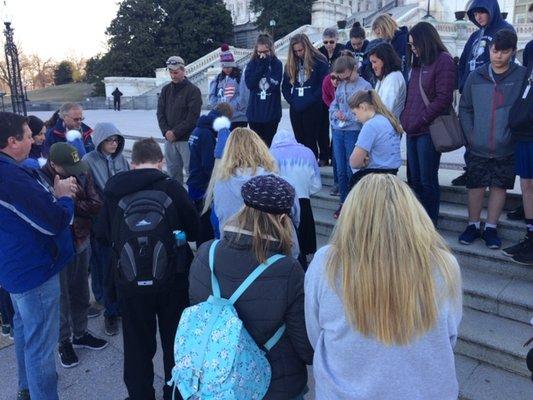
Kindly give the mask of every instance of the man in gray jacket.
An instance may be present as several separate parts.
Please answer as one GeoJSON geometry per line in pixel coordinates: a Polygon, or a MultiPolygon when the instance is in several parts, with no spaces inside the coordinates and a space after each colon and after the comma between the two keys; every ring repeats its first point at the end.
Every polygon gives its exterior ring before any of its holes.
{"type": "Polygon", "coordinates": [[[188,174],[189,158],[189,151],[188,142],[189,136],[195,127],[200,114],[202,103],[201,93],[198,87],[191,83],[186,77],[185,64],[182,58],[177,56],[171,56],[166,63],[172,81],[163,87],[158,102],[157,115],[158,123],[162,133],[166,140],[165,145],[165,157],[168,174],[182,184],[184,183],[183,168],[188,174]]]}
{"type": "MultiPolygon", "coordinates": [[[[95,149],[83,157],[89,166],[95,183],[95,187],[99,195],[103,199],[104,189],[108,179],[120,172],[127,171],[131,168],[128,162],[122,153],[125,145],[125,140],[118,128],[111,123],[98,123],[95,127],[92,136],[95,149]]],[[[96,302],[105,306],[104,317],[104,328],[107,335],[112,336],[118,334],[118,304],[111,294],[114,290],[109,279],[104,279],[108,276],[111,258],[111,247],[100,244],[91,236],[91,277],[92,289],[96,302]]]]}
{"type": "Polygon", "coordinates": [[[517,35],[509,30],[503,29],[497,32],[490,47],[490,64],[486,64],[472,71],[466,81],[459,107],[459,118],[468,142],[466,159],[469,224],[458,240],[463,244],[470,244],[481,237],[489,248],[496,249],[501,248],[501,241],[497,234],[497,225],[506,197],[506,190],[513,188],[515,178],[514,147],[508,122],[510,109],[520,93],[520,89],[525,77],[526,69],[512,62],[517,48],[517,35]],[[483,234],[480,229],[480,217],[483,204],[483,198],[487,187],[490,191],[488,206],[488,215],[483,234]]]}

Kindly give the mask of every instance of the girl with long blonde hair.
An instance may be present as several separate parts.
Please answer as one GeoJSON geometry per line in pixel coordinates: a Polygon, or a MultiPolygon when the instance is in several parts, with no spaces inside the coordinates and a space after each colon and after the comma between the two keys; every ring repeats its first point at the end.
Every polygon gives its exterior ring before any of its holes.
{"type": "Polygon", "coordinates": [[[458,393],[453,351],[462,314],[462,299],[460,270],[457,262],[436,230],[427,214],[407,185],[395,176],[387,174],[373,174],[363,178],[349,194],[329,244],[318,251],[308,269],[305,282],[305,308],[307,332],[315,351],[313,365],[316,387],[316,399],[333,398],[340,400],[378,399],[441,400],[457,399],[458,393]]]}
{"type": "MultiPolygon", "coordinates": [[[[323,128],[323,121],[324,115],[322,107],[322,81],[329,71],[329,66],[326,59],[312,44],[306,34],[296,34],[290,39],[287,61],[283,77],[282,90],[283,96],[289,104],[291,124],[297,141],[312,150],[316,158],[319,158],[317,142],[319,138],[319,134],[323,128]]],[[[323,154],[321,159],[326,159],[323,154]]]]}
{"type": "Polygon", "coordinates": [[[203,243],[191,265],[189,295],[191,306],[206,300],[213,294],[212,282],[216,280],[222,298],[229,299],[260,264],[267,264],[268,268],[260,274],[234,303],[237,313],[247,331],[259,345],[264,345],[281,329],[286,328],[279,339],[267,352],[272,374],[269,390],[263,398],[267,400],[286,399],[297,399],[302,400],[307,381],[306,364],[311,364],[313,351],[306,334],[304,315],[303,269],[295,258],[291,257],[292,235],[292,223],[289,215],[295,200],[295,190],[288,182],[275,175],[270,174],[253,177],[243,185],[239,194],[244,205],[234,217],[226,224],[220,241],[203,243]],[[277,255],[279,260],[271,259],[277,255]]]}

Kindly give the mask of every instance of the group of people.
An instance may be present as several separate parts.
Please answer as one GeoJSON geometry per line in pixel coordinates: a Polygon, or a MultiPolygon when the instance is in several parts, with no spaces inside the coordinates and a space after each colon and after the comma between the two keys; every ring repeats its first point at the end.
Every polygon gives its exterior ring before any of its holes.
{"type": "Polygon", "coordinates": [[[469,41],[457,67],[432,24],[421,22],[409,29],[398,26],[389,15],[378,15],[371,28],[378,39],[368,42],[359,23],[350,30],[350,41],[343,47],[334,28],[324,31],[323,47],[316,49],[305,34],[292,36],[285,68],[276,56],[272,39],[266,34],[259,35],[250,61],[242,72],[228,46],[221,46],[221,73],[209,84],[210,113],[201,116],[201,91],[187,79],[184,59],[174,55],[165,62],[172,80],[160,93],[156,119],[165,139],[164,152],[153,138],[135,141],[129,163],[123,155],[125,137],[111,122],[85,126],[81,105],[66,103],[47,121],[0,112],[0,207],[1,225],[0,314],[13,328],[19,376],[19,399],[57,400],[56,348],[64,368],[80,363],[75,348],[104,349],[108,342],[88,332],[87,319],[104,311],[104,332],[109,335],[117,334],[121,324],[124,343],[124,380],[130,400],[155,400],[153,361],[159,329],[165,375],[164,400],[240,385],[233,377],[218,387],[210,380],[219,360],[203,358],[222,335],[204,320],[202,346],[188,348],[180,319],[185,308],[188,321],[201,305],[232,306],[250,338],[262,351],[271,369],[264,399],[302,399],[307,390],[307,365],[313,364],[316,399],[357,399],[450,399],[458,397],[453,351],[462,314],[460,267],[436,230],[439,212],[438,153],[429,129],[436,118],[451,111],[455,87],[460,86],[459,118],[467,141],[466,164],[469,225],[458,241],[468,245],[481,236],[489,248],[501,247],[496,228],[507,190],[514,186],[515,173],[521,177],[527,233],[524,241],[503,251],[516,261],[530,265],[533,252],[533,174],[532,123],[523,107],[532,107],[531,42],[524,55],[524,67],[515,64],[517,36],[501,17],[496,1],[473,1],[467,14],[480,28],[469,41]],[[328,245],[318,250],[310,196],[321,189],[320,167],[332,162],[341,202],[334,216],[338,220],[328,245]],[[400,141],[405,132],[407,139],[408,184],[395,177],[402,163],[400,141]],[[279,129],[282,94],[289,105],[292,131],[279,129]],[[485,188],[490,187],[487,222],[481,232],[480,215],[485,188]],[[193,377],[191,382],[180,381],[182,371],[193,377]],[[91,288],[97,304],[89,304],[91,288]]]}

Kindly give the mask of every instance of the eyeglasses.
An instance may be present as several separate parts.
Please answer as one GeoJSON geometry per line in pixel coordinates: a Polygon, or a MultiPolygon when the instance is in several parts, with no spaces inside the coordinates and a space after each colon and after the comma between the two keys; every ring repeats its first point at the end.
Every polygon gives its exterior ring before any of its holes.
{"type": "Polygon", "coordinates": [[[109,143],[113,143],[113,142],[118,144],[119,142],[119,138],[117,137],[110,137],[106,139],[105,138],[104,142],[109,143]]]}
{"type": "Polygon", "coordinates": [[[336,41],[332,40],[324,40],[323,43],[325,45],[330,44],[332,45],[336,43],[336,41]]]}
{"type": "Polygon", "coordinates": [[[341,79],[341,78],[335,75],[331,75],[330,78],[332,81],[340,81],[341,79]]]}
{"type": "Polygon", "coordinates": [[[266,50],[262,51],[257,51],[258,54],[269,54],[270,52],[270,50],[266,50]]]}

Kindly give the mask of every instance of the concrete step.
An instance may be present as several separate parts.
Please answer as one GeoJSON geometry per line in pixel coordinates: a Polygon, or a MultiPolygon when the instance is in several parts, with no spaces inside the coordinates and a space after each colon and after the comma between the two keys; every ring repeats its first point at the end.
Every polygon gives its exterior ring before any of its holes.
{"type": "MultiPolygon", "coordinates": [[[[501,275],[533,282],[533,268],[515,263],[507,257],[502,254],[500,250],[494,250],[488,249],[482,241],[478,240],[469,246],[463,245],[458,242],[458,233],[444,230],[440,230],[441,234],[446,241],[457,258],[463,269],[467,268],[487,273],[501,275]]],[[[315,208],[313,210],[317,235],[329,237],[336,221],[333,218],[333,213],[329,210],[315,208]]],[[[503,247],[510,246],[516,243],[507,240],[503,240],[503,247]]]]}
{"type": "MultiPolygon", "coordinates": [[[[448,202],[446,203],[462,204],[466,206],[467,202],[467,190],[463,187],[455,187],[451,185],[451,181],[462,173],[462,170],[454,170],[441,168],[439,171],[439,179],[441,190],[441,203],[448,202]]],[[[504,209],[507,210],[513,210],[521,204],[521,196],[519,186],[519,179],[516,179],[515,184],[515,188],[507,192],[507,197],[504,209]]],[[[321,170],[322,183],[324,188],[323,191],[329,195],[330,188],[333,184],[333,172],[331,167],[322,167],[321,170]]],[[[400,168],[398,175],[401,179],[406,180],[406,170],[404,166],[400,168]]],[[[488,191],[485,196],[484,208],[486,204],[488,197],[488,191]]]]}
{"type": "MultiPolygon", "coordinates": [[[[438,223],[439,229],[441,229],[453,232],[462,233],[468,224],[468,213],[466,205],[454,203],[441,202],[440,209],[440,215],[438,223]]],[[[518,242],[525,236],[525,226],[523,221],[517,221],[509,220],[504,212],[498,224],[498,232],[502,240],[508,240],[512,242],[518,242]]],[[[339,197],[329,195],[329,188],[325,188],[311,197],[311,202],[313,209],[322,209],[329,210],[332,215],[339,205],[339,197]]],[[[482,220],[486,220],[486,210],[482,211],[482,220]]]]}
{"type": "Polygon", "coordinates": [[[532,376],[526,366],[527,349],[523,345],[532,335],[531,326],[492,314],[479,311],[464,307],[463,312],[463,317],[460,327],[459,338],[455,350],[456,354],[460,354],[525,377],[532,376]]]}
{"type": "Polygon", "coordinates": [[[501,369],[485,363],[457,354],[456,353],[455,360],[457,377],[459,384],[460,394],[459,399],[464,400],[522,400],[531,398],[533,388],[533,384],[530,379],[501,369]]]}

